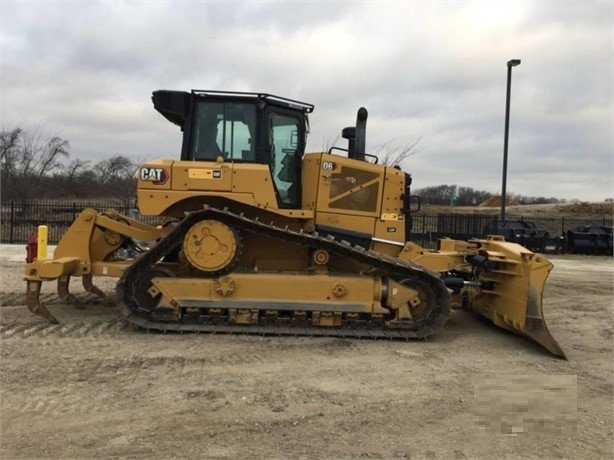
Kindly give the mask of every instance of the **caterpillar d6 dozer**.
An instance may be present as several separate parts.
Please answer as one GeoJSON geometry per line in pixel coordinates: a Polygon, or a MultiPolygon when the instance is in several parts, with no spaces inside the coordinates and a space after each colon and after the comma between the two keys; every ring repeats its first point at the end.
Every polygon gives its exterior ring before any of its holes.
{"type": "Polygon", "coordinates": [[[59,242],[53,259],[33,261],[25,266],[28,309],[52,321],[57,321],[39,299],[42,281],[57,280],[59,296],[68,302],[79,303],[69,291],[70,277],[81,276],[86,290],[100,296],[105,296],[92,282],[93,275],[119,277],[115,295],[129,323],[147,329],[166,331],[227,332],[384,338],[423,338],[439,332],[455,307],[476,312],[503,328],[531,338],[557,356],[565,355],[547,330],[542,311],[542,292],[552,265],[545,257],[497,237],[467,241],[440,239],[438,250],[426,250],[409,241],[413,214],[419,207],[419,199],[410,194],[411,177],[398,168],[377,164],[377,158],[365,153],[367,110],[360,108],[355,126],[342,130],[349,148],[334,148],[328,152],[304,154],[311,104],[265,94],[195,90],[191,92],[155,91],[152,97],[155,109],[184,132],[180,160],[152,160],[138,167],[138,206],[141,214],[163,217],[165,224],[153,227],[111,211],[84,210],[59,242]]]}

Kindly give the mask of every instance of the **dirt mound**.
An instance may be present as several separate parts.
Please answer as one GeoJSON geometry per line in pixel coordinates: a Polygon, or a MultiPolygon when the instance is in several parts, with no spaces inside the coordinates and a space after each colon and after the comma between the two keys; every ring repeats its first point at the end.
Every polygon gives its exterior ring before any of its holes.
{"type": "Polygon", "coordinates": [[[613,213],[614,207],[613,203],[609,203],[605,202],[597,203],[582,202],[578,203],[575,203],[563,205],[560,206],[569,214],[589,215],[596,215],[611,216],[613,213]]]}
{"type": "MultiPolygon", "coordinates": [[[[501,206],[501,196],[494,196],[487,199],[478,205],[480,207],[494,207],[501,206]]],[[[506,205],[510,205],[510,206],[519,204],[517,201],[512,199],[508,197],[506,197],[506,205]]]]}
{"type": "MultiPolygon", "coordinates": [[[[524,205],[510,204],[508,201],[507,214],[513,216],[555,218],[564,217],[590,219],[611,219],[614,213],[614,207],[612,203],[601,202],[595,203],[589,203],[585,202],[575,203],[544,204],[524,205]]],[[[471,214],[480,214],[497,215],[500,210],[500,197],[493,197],[497,200],[495,204],[491,205],[489,199],[477,206],[458,206],[454,207],[446,206],[426,205],[422,207],[423,211],[429,213],[448,213],[471,214]]]]}

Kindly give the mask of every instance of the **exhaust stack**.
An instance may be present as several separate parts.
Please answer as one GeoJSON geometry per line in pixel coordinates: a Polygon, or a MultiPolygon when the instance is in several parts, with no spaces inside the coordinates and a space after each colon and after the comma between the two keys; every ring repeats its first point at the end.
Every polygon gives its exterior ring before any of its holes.
{"type": "Polygon", "coordinates": [[[348,157],[354,159],[365,161],[366,139],[366,123],[368,115],[367,108],[361,107],[357,113],[356,126],[344,128],[342,131],[342,136],[344,139],[348,139],[348,157]]]}

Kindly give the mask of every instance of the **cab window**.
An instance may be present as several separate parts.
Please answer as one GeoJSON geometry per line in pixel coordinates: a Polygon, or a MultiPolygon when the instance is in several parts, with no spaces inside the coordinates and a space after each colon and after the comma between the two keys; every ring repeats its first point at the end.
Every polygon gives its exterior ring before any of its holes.
{"type": "Polygon", "coordinates": [[[280,201],[284,204],[289,206],[298,204],[299,196],[299,172],[301,157],[300,159],[301,152],[299,146],[299,119],[295,117],[274,113],[270,114],[270,130],[269,130],[271,154],[270,164],[275,185],[280,201]]]}
{"type": "Polygon", "coordinates": [[[215,160],[219,155],[228,160],[249,161],[256,161],[256,153],[255,137],[256,127],[256,106],[252,103],[203,101],[198,103],[196,108],[193,135],[190,152],[192,160],[215,160]]]}

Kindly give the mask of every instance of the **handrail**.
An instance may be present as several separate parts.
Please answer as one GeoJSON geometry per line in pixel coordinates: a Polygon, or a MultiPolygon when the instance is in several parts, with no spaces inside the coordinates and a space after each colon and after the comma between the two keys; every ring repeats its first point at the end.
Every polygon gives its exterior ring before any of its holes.
{"type": "MultiPolygon", "coordinates": [[[[367,157],[371,158],[374,160],[372,164],[378,164],[379,159],[378,158],[376,155],[368,154],[369,153],[364,153],[364,156],[367,157]]],[[[351,152],[347,149],[342,148],[334,146],[328,150],[328,154],[332,154],[332,150],[338,150],[347,152],[348,154],[351,152]]]]}

